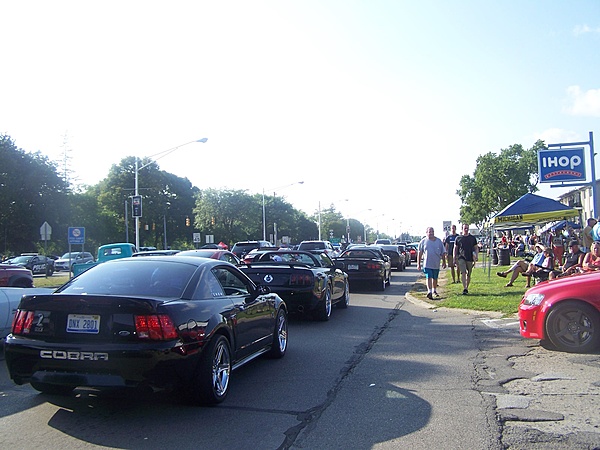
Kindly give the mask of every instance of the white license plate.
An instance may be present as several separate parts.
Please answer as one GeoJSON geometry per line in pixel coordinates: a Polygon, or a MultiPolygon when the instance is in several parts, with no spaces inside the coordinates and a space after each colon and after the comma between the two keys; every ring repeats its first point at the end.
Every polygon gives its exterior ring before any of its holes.
{"type": "Polygon", "coordinates": [[[359,266],[354,264],[349,264],[348,266],[348,270],[358,270],[359,266]]]}
{"type": "Polygon", "coordinates": [[[89,315],[69,314],[68,318],[66,331],[70,333],[78,333],[97,334],[99,333],[100,319],[100,315],[89,315]]]}

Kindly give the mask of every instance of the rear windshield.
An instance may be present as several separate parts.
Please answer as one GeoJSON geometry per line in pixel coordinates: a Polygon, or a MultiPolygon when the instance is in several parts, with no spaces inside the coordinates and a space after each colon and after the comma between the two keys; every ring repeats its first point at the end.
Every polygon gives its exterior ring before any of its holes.
{"type": "Polygon", "coordinates": [[[304,250],[315,250],[324,249],[326,248],[324,243],[318,242],[312,242],[308,243],[301,243],[299,247],[299,249],[304,250]]]}
{"type": "Polygon", "coordinates": [[[143,258],[125,263],[112,264],[107,262],[99,265],[83,273],[62,288],[58,292],[83,295],[147,296],[157,297],[180,298],[193,274],[196,269],[195,265],[171,262],[147,261],[143,258]]]}

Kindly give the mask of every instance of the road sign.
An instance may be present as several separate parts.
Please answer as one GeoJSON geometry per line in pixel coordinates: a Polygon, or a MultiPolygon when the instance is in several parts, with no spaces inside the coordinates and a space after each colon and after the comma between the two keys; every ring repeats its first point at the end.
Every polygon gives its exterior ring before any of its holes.
{"type": "Polygon", "coordinates": [[[443,231],[448,232],[450,231],[451,227],[451,221],[443,221],[443,231]]]}
{"type": "Polygon", "coordinates": [[[583,146],[567,148],[547,150],[542,150],[538,152],[538,172],[540,183],[563,182],[582,181],[586,181],[586,172],[584,150],[583,146]]]}
{"type": "Polygon", "coordinates": [[[46,241],[51,239],[52,227],[45,221],[42,225],[40,229],[41,240],[42,240],[46,241]]]}
{"type": "Polygon", "coordinates": [[[68,230],[68,243],[71,244],[84,244],[85,240],[85,227],[69,227],[68,230]]]}
{"type": "Polygon", "coordinates": [[[201,233],[193,233],[193,242],[196,243],[200,243],[201,241],[201,233]]]}

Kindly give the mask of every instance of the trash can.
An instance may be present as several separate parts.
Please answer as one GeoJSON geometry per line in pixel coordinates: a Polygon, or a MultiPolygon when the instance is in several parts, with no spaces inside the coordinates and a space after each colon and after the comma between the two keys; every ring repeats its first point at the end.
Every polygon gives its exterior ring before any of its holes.
{"type": "Polygon", "coordinates": [[[498,253],[497,248],[493,248],[492,251],[492,256],[491,254],[492,260],[492,264],[494,265],[498,265],[498,253]]]}
{"type": "Polygon", "coordinates": [[[508,248],[499,248],[498,251],[498,265],[503,266],[511,265],[510,264],[510,249],[508,248]]]}

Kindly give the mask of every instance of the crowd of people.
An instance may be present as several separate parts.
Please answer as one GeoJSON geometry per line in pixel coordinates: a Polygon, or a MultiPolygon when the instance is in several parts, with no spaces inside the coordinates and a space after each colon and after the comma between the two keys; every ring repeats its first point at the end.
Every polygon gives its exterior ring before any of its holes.
{"type": "Polygon", "coordinates": [[[511,275],[505,287],[512,287],[520,274],[526,278],[526,288],[531,287],[532,279],[543,280],[558,278],[578,273],[600,269],[600,242],[595,242],[592,231],[597,222],[593,217],[587,221],[586,227],[579,232],[570,227],[562,230],[554,230],[550,229],[538,235],[516,236],[512,239],[503,234],[497,246],[511,249],[511,255],[518,257],[526,257],[528,249],[533,249],[535,253],[529,262],[526,258],[520,259],[514,263],[506,270],[497,272],[498,276],[506,278],[511,275]]]}
{"type": "MultiPolygon", "coordinates": [[[[509,249],[512,257],[521,257],[506,270],[497,272],[498,277],[509,278],[504,287],[512,287],[521,274],[526,280],[526,288],[530,288],[533,281],[553,279],[587,271],[600,270],[600,241],[595,241],[593,229],[598,222],[594,219],[588,219],[586,227],[579,231],[571,227],[555,230],[551,228],[539,234],[514,235],[505,232],[494,238],[494,247],[509,249]]],[[[449,233],[442,239],[436,237],[433,227],[427,227],[426,235],[419,243],[417,257],[417,269],[423,271],[427,285],[427,298],[432,299],[441,297],[437,292],[440,267],[444,269],[448,267],[453,283],[462,283],[463,295],[468,294],[472,270],[478,259],[479,246],[476,238],[469,233],[469,224],[462,224],[462,233],[458,234],[456,225],[452,225],[449,233]]]]}

